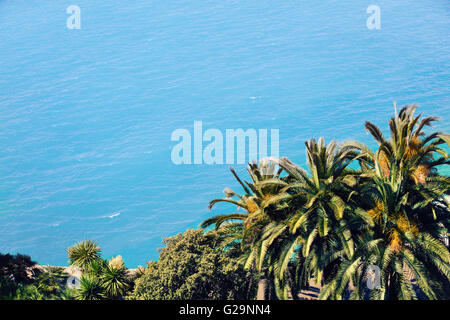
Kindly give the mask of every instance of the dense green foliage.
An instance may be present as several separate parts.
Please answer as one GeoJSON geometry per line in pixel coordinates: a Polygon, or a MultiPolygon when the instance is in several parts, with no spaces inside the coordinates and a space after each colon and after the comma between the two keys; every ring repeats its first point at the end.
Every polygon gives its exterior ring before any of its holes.
{"type": "Polygon", "coordinates": [[[28,256],[19,254],[15,255],[4,255],[0,254],[0,299],[19,300],[52,300],[71,299],[73,296],[71,290],[65,289],[65,282],[68,276],[61,267],[38,267],[34,261],[28,256]]]}
{"type": "Polygon", "coordinates": [[[20,283],[24,285],[31,283],[36,264],[29,256],[19,254],[15,255],[5,254],[0,254],[0,298],[9,298],[11,299],[15,296],[16,292],[19,288],[18,284],[20,283]]]}
{"type": "Polygon", "coordinates": [[[213,234],[205,236],[202,230],[188,230],[184,233],[163,240],[167,247],[161,248],[159,260],[150,262],[136,281],[134,290],[128,299],[244,299],[253,297],[255,288],[251,286],[251,278],[237,262],[233,257],[215,246],[217,236],[213,234]]]}

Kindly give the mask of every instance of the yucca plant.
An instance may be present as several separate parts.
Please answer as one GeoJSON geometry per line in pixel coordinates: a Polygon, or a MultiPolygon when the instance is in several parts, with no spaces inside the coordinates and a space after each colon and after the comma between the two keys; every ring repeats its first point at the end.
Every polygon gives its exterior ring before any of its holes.
{"type": "Polygon", "coordinates": [[[69,264],[77,266],[83,269],[87,269],[92,261],[99,259],[101,251],[99,246],[98,246],[97,242],[90,240],[82,241],[67,249],[67,251],[69,258],[69,264]]]}
{"type": "Polygon", "coordinates": [[[90,275],[83,275],[80,280],[80,289],[77,290],[76,295],[76,300],[102,300],[106,298],[103,285],[101,279],[97,277],[90,275]]]}
{"type": "Polygon", "coordinates": [[[105,290],[106,295],[111,298],[118,298],[122,296],[126,292],[130,286],[129,280],[127,275],[127,271],[120,255],[110,260],[105,266],[102,272],[101,276],[102,284],[105,290]]]}
{"type": "Polygon", "coordinates": [[[83,272],[92,276],[100,278],[102,275],[104,271],[107,266],[107,261],[101,258],[96,259],[91,261],[90,262],[88,266],[83,272]]]}
{"type": "Polygon", "coordinates": [[[121,298],[131,286],[131,279],[128,275],[128,271],[120,255],[108,261],[100,257],[100,248],[95,241],[88,240],[79,242],[72,247],[68,249],[69,257],[71,263],[82,268],[83,273],[81,281],[81,288],[75,291],[78,299],[87,300],[104,299],[108,298],[113,299],[121,298]]]}

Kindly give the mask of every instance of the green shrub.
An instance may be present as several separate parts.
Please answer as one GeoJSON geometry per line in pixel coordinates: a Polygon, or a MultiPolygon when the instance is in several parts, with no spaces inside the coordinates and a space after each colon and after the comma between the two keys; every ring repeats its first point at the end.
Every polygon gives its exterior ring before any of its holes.
{"type": "Polygon", "coordinates": [[[128,299],[230,299],[248,299],[254,297],[254,292],[250,290],[251,278],[238,262],[227,253],[214,245],[218,237],[214,234],[205,235],[202,229],[197,230],[188,230],[184,233],[163,240],[167,247],[160,249],[159,262],[149,262],[147,266],[135,283],[135,287],[128,299]]]}

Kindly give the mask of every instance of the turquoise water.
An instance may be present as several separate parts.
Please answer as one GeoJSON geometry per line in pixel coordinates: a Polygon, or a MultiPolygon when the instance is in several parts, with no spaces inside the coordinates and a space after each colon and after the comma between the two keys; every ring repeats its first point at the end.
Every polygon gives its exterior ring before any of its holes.
{"type": "MultiPolygon", "coordinates": [[[[128,267],[135,267],[157,257],[162,238],[196,226],[212,213],[206,209],[208,201],[221,196],[224,186],[239,189],[226,165],[176,165],[171,162],[171,133],[178,128],[192,129],[194,120],[202,120],[204,129],[280,129],[280,154],[300,164],[305,164],[304,141],[311,137],[355,139],[374,145],[362,127],[367,119],[387,129],[386,119],[392,114],[394,99],[399,105],[418,103],[423,114],[443,117],[436,129],[449,132],[450,46],[450,6],[448,1],[263,1],[192,0],[188,1],[58,1],[0,0],[0,252],[22,252],[45,264],[67,265],[66,248],[75,241],[88,238],[98,240],[106,257],[122,254],[128,267]],[[71,30],[66,27],[66,8],[73,3],[81,8],[81,30],[71,30]],[[371,3],[381,7],[381,30],[368,30],[366,9],[371,3]]],[[[213,213],[230,211],[236,208],[218,206],[213,213]]],[[[244,172],[243,165],[235,165],[239,172],[244,172]]]]}

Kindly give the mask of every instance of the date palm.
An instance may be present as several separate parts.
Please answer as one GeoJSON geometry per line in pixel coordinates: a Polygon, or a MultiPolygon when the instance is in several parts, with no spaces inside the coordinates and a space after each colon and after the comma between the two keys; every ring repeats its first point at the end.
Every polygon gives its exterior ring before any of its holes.
{"type": "MultiPolygon", "coordinates": [[[[243,182],[231,167],[230,170],[245,192],[241,195],[226,187],[224,191],[226,197],[221,199],[216,199],[210,202],[209,206],[210,210],[216,203],[225,202],[233,204],[245,210],[245,212],[219,215],[215,216],[204,221],[201,226],[204,227],[215,225],[215,230],[219,236],[220,241],[219,245],[232,250],[239,256],[246,269],[256,269],[262,271],[265,261],[265,256],[261,250],[261,236],[265,228],[271,223],[276,223],[284,218],[283,211],[287,206],[280,204],[280,200],[289,196],[287,193],[280,193],[279,190],[287,184],[280,179],[281,170],[275,171],[275,166],[273,161],[262,161],[258,164],[254,163],[249,164],[248,171],[252,182],[243,182]]],[[[274,278],[269,275],[274,272],[270,268],[267,281],[271,282],[274,278]]],[[[260,281],[261,287],[264,281],[260,281]]]]}
{"type": "Polygon", "coordinates": [[[242,196],[228,188],[224,190],[226,198],[211,201],[210,207],[219,202],[228,202],[245,209],[245,213],[219,215],[205,221],[203,226],[215,225],[227,248],[239,248],[246,266],[266,271],[278,297],[286,299],[291,294],[294,298],[296,290],[306,287],[311,279],[324,286],[319,298],[326,299],[344,299],[352,284],[355,288],[349,297],[356,299],[415,299],[419,292],[431,299],[449,297],[449,251],[439,240],[439,236],[446,235],[449,227],[449,212],[446,197],[449,193],[449,178],[438,174],[437,167],[449,164],[448,155],[441,145],[449,142],[449,135],[437,132],[427,136],[422,130],[438,118],[414,116],[416,105],[404,108],[389,121],[391,136],[389,140],[385,139],[379,128],[367,121],[366,128],[380,145],[375,154],[361,142],[347,142],[339,146],[333,142],[326,146],[322,138],[317,142],[313,139],[306,143],[308,173],[285,158],[271,160],[286,172],[287,176],[276,175],[263,177],[255,166],[249,170],[252,181],[244,183],[233,173],[245,192],[242,196]],[[381,271],[381,288],[369,292],[365,284],[367,270],[377,265],[381,271]],[[419,291],[412,287],[409,275],[416,279],[419,291]]]}
{"type": "Polygon", "coordinates": [[[243,182],[236,173],[232,167],[230,169],[235,178],[242,187],[245,193],[241,195],[228,188],[224,188],[225,198],[212,200],[209,204],[209,210],[217,203],[224,202],[236,205],[237,209],[241,208],[246,211],[242,213],[222,214],[207,219],[200,225],[205,228],[214,224],[217,231],[223,226],[220,233],[225,245],[236,247],[237,241],[242,248],[257,239],[257,233],[270,221],[272,212],[283,210],[283,206],[272,206],[277,204],[279,199],[288,196],[287,194],[279,194],[278,190],[287,184],[279,179],[282,170],[274,171],[275,167],[273,163],[267,161],[263,161],[258,164],[254,163],[250,163],[247,170],[251,178],[251,182],[243,182]],[[272,210],[267,210],[270,206],[272,210]]]}
{"type": "Polygon", "coordinates": [[[372,209],[366,210],[373,218],[375,225],[367,235],[365,241],[361,241],[352,259],[347,259],[341,266],[334,280],[329,283],[321,293],[320,298],[331,298],[340,299],[350,280],[354,281],[355,287],[351,297],[355,299],[360,299],[366,297],[373,299],[416,299],[417,295],[410,282],[411,278],[415,278],[422,293],[429,299],[442,299],[448,297],[450,281],[450,257],[448,249],[439,239],[449,225],[449,211],[443,206],[444,200],[443,195],[450,190],[448,181],[446,186],[440,182],[440,188],[434,184],[431,199],[424,189],[430,186],[420,186],[422,199],[415,198],[416,202],[409,202],[409,193],[404,193],[403,186],[390,185],[388,178],[376,177],[367,195],[367,202],[371,203],[372,209]],[[377,290],[368,291],[365,280],[367,268],[372,265],[378,266],[380,270],[381,287],[377,290]]]}
{"type": "MultiPolygon", "coordinates": [[[[310,274],[314,271],[316,281],[320,283],[325,269],[330,262],[335,263],[342,254],[353,255],[353,247],[350,228],[343,218],[348,216],[352,211],[351,204],[345,202],[350,200],[352,188],[356,183],[358,172],[348,169],[348,165],[355,159],[355,152],[348,150],[339,150],[337,144],[333,142],[326,146],[322,138],[317,142],[313,139],[306,143],[308,166],[312,176],[285,158],[280,160],[272,159],[272,161],[278,163],[289,175],[283,178],[278,175],[267,179],[252,179],[251,189],[243,196],[237,196],[239,200],[235,204],[245,208],[249,212],[242,217],[230,215],[214,217],[205,223],[216,223],[216,228],[220,227],[221,223],[231,218],[240,218],[243,223],[226,224],[226,233],[229,237],[230,243],[252,243],[245,249],[246,266],[256,265],[257,269],[262,270],[265,266],[273,279],[276,292],[279,298],[287,298],[289,293],[295,294],[294,286],[288,284],[289,280],[287,276],[288,266],[291,265],[294,270],[294,284],[300,282],[304,285],[309,282],[310,274]],[[255,203],[254,207],[248,205],[248,199],[252,200],[251,204],[255,203]],[[249,234],[251,241],[246,239],[249,234]]],[[[229,199],[214,200],[212,204],[219,201],[234,201],[229,199]]],[[[363,212],[359,214],[370,220],[363,212]]],[[[240,181],[245,190],[245,185],[240,181]]],[[[352,216],[352,221],[357,219],[352,216]]]]}
{"type": "MultiPolygon", "coordinates": [[[[288,234],[283,235],[283,239],[288,239],[286,244],[289,248],[289,252],[296,266],[296,280],[300,288],[307,286],[312,276],[318,285],[328,280],[336,268],[342,261],[344,257],[350,259],[354,253],[354,238],[360,233],[360,229],[372,224],[371,218],[362,210],[358,208],[356,185],[359,179],[360,172],[349,168],[350,164],[358,158],[355,152],[338,146],[334,141],[326,146],[322,138],[317,142],[313,138],[306,143],[307,165],[311,175],[285,158],[280,159],[280,166],[289,173],[288,184],[282,191],[290,193],[289,207],[292,212],[286,222],[288,234]],[[296,252],[294,259],[291,255],[296,252]]],[[[285,274],[288,263],[286,255],[283,264],[279,269],[285,274]]]]}
{"type": "Polygon", "coordinates": [[[398,114],[391,118],[389,122],[390,134],[390,138],[386,139],[380,129],[368,120],[365,125],[366,131],[370,133],[375,139],[379,146],[376,152],[372,153],[370,149],[365,145],[359,142],[351,141],[344,144],[345,148],[361,150],[361,160],[365,159],[366,168],[371,167],[380,176],[389,177],[398,177],[395,171],[402,170],[405,174],[405,178],[410,179],[416,184],[425,184],[428,176],[433,174],[434,168],[441,165],[450,163],[448,155],[441,145],[445,143],[449,144],[450,140],[450,135],[440,132],[434,132],[426,136],[423,130],[426,126],[430,126],[440,119],[434,116],[426,117],[421,119],[421,114],[415,117],[416,105],[410,105],[402,108],[398,114]],[[394,171],[393,175],[389,174],[394,171]]]}
{"type": "Polygon", "coordinates": [[[361,186],[360,191],[363,196],[360,201],[366,212],[374,221],[374,226],[362,241],[358,245],[355,255],[342,264],[334,280],[329,283],[321,293],[321,298],[342,298],[342,294],[351,279],[356,285],[351,297],[357,299],[365,297],[376,299],[414,299],[418,297],[411,284],[409,274],[416,279],[421,292],[429,299],[448,297],[450,269],[449,267],[450,257],[448,249],[439,241],[439,237],[446,233],[449,227],[449,218],[448,203],[444,197],[450,192],[450,181],[448,177],[438,175],[436,167],[448,163],[448,154],[439,145],[448,142],[446,134],[434,133],[424,137],[423,128],[438,119],[434,117],[423,118],[419,123],[420,116],[414,117],[415,106],[406,106],[389,121],[391,136],[389,140],[385,139],[377,127],[367,121],[366,128],[375,138],[380,147],[374,154],[364,145],[357,143],[347,143],[345,148],[360,150],[361,159],[365,159],[364,175],[371,177],[369,181],[361,186]],[[381,288],[368,292],[363,280],[370,265],[376,265],[381,269],[381,288]]]}

